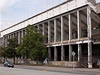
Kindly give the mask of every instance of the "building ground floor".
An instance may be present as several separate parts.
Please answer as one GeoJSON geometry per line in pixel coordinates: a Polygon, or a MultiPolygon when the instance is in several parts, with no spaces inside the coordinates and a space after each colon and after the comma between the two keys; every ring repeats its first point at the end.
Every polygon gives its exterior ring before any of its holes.
{"type": "Polygon", "coordinates": [[[73,44],[75,43],[66,45],[62,44],[64,45],[59,44],[58,46],[56,45],[49,47],[48,48],[49,58],[50,64],[56,65],[57,67],[57,65],[60,66],[72,67],[74,62],[74,66],[77,67],[86,67],[90,68],[93,67],[97,67],[98,58],[99,60],[100,58],[100,44],[94,44],[91,42],[92,43],[87,43],[73,44]],[[73,52],[75,52],[75,56],[73,57],[72,51],[73,52]]]}
{"type": "MultiPolygon", "coordinates": [[[[93,68],[98,67],[97,64],[99,58],[100,60],[100,44],[95,44],[91,42],[88,42],[84,41],[84,43],[77,43],[79,42],[63,44],[58,43],[60,44],[55,44],[47,46],[48,54],[48,63],[49,65],[60,66],[69,67],[73,67],[74,64],[74,67],[80,67],[89,68],[93,68]],[[75,56],[73,58],[72,52],[75,52],[75,56]]],[[[26,63],[27,60],[23,58],[16,58],[15,61],[15,63],[26,63]]],[[[37,63],[33,60],[28,60],[28,63],[35,64],[37,63]]],[[[13,62],[13,59],[6,59],[8,60],[13,62]]],[[[4,62],[4,60],[2,57],[2,62],[4,62]]]]}

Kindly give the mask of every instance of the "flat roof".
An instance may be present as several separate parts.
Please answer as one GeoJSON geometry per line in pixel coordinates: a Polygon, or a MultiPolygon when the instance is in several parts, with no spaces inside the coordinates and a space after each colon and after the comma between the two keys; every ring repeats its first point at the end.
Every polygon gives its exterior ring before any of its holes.
{"type": "Polygon", "coordinates": [[[2,30],[1,31],[1,32],[6,30],[17,25],[29,20],[30,19],[34,18],[35,17],[44,13],[51,10],[64,4],[68,2],[72,1],[74,0],[69,0],[67,1],[66,1],[53,7],[46,10],[35,15],[24,20],[13,25],[9,27],[2,30]]]}

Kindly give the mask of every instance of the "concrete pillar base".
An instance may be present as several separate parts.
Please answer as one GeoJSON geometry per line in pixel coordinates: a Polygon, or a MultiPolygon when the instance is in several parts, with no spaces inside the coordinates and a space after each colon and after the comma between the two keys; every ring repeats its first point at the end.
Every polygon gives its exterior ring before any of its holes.
{"type": "Polygon", "coordinates": [[[89,68],[91,69],[93,67],[91,62],[90,64],[89,62],[88,67],[89,68]]]}

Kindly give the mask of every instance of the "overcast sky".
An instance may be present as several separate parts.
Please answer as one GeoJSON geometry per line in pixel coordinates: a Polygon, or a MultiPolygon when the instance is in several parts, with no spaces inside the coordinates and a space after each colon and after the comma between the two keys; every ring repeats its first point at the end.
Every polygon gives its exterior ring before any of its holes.
{"type": "MultiPolygon", "coordinates": [[[[0,0],[0,30],[1,30],[13,25],[14,24],[15,24],[32,16],[36,14],[37,13],[39,13],[49,8],[51,8],[51,7],[63,2],[67,0],[0,0]]],[[[100,2],[100,0],[95,0],[98,2],[100,2]]]]}

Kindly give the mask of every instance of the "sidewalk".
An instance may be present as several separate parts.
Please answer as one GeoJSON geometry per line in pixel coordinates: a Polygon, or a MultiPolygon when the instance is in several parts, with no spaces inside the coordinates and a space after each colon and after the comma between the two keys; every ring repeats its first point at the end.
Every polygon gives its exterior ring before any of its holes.
{"type": "Polygon", "coordinates": [[[39,70],[46,71],[58,72],[71,73],[73,72],[77,74],[78,73],[87,74],[92,75],[96,75],[100,74],[99,71],[99,69],[95,69],[81,68],[74,68],[74,71],[73,68],[69,68],[61,67],[56,67],[42,66],[27,66],[23,65],[24,68],[29,69],[39,70]]]}

